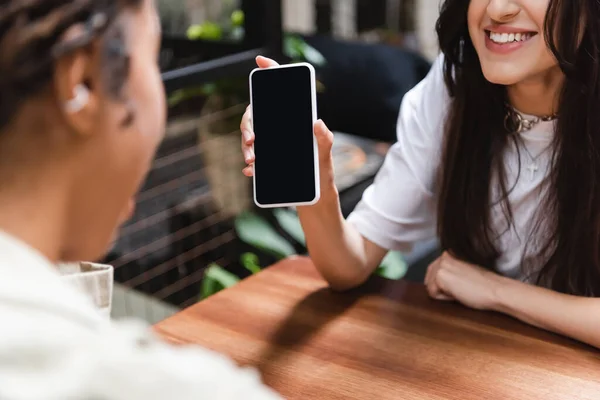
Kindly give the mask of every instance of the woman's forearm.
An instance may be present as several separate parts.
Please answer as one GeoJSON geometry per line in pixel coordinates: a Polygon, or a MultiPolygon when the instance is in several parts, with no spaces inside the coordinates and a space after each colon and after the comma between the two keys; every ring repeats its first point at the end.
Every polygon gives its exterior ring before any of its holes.
{"type": "Polygon", "coordinates": [[[335,290],[346,290],[358,286],[369,277],[386,254],[385,250],[364,239],[355,228],[346,222],[341,212],[337,191],[334,188],[331,192],[323,193],[321,199],[317,205],[309,207],[299,208],[299,216],[306,238],[309,253],[314,263],[321,274],[335,290]]]}
{"type": "Polygon", "coordinates": [[[492,309],[507,314],[539,328],[561,334],[591,345],[600,348],[600,298],[587,298],[567,295],[505,278],[499,284],[496,291],[496,302],[492,309]]]}

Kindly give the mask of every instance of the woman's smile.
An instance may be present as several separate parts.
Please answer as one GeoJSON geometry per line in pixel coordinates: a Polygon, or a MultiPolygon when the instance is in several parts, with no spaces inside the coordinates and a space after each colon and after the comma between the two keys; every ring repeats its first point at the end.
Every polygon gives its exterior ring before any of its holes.
{"type": "Polygon", "coordinates": [[[484,29],[486,48],[492,52],[500,54],[508,54],[525,47],[537,38],[537,32],[514,27],[501,25],[502,26],[489,26],[484,29]]]}

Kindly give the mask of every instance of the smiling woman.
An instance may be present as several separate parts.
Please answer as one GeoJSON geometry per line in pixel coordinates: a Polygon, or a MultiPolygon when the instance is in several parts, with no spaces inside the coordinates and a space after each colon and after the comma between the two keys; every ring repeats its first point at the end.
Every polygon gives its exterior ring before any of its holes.
{"type": "MultiPolygon", "coordinates": [[[[389,250],[409,251],[416,242],[438,235],[445,253],[429,266],[425,282],[433,299],[457,301],[474,308],[504,312],[536,326],[558,332],[600,347],[600,322],[590,322],[590,315],[600,313],[600,106],[600,3],[596,0],[444,0],[436,27],[442,53],[425,79],[404,97],[397,125],[398,142],[392,147],[373,185],[365,191],[362,201],[346,222],[340,213],[330,151],[334,137],[322,121],[314,127],[319,144],[322,199],[317,205],[298,209],[310,253],[321,273],[335,289],[345,290],[365,281],[389,250]]],[[[251,109],[242,120],[242,151],[249,164],[254,163],[251,109]]],[[[275,65],[273,61],[259,57],[258,66],[265,68],[275,65]]],[[[251,165],[243,172],[251,176],[251,165]]]]}
{"type": "Polygon", "coordinates": [[[564,293],[600,296],[600,208],[594,205],[600,203],[600,193],[596,176],[600,170],[600,135],[598,117],[600,102],[596,93],[600,88],[598,59],[600,36],[598,26],[599,5],[590,1],[525,1],[454,0],[446,2],[438,24],[438,31],[445,58],[445,78],[454,97],[446,127],[447,136],[439,206],[441,239],[445,247],[458,257],[491,268],[502,254],[502,241],[497,236],[507,237],[518,231],[513,243],[521,243],[520,261],[514,261],[529,279],[564,293]],[[526,224],[519,223],[517,214],[524,208],[517,201],[522,183],[512,177],[513,171],[522,169],[526,178],[532,175],[539,183],[526,224]],[[539,130],[542,125],[549,131],[543,146],[532,147],[523,133],[539,130]],[[525,34],[529,39],[518,43],[495,43],[490,36],[510,36],[508,32],[525,34]],[[498,181],[497,190],[484,191],[481,182],[498,181]],[[469,34],[457,29],[456,17],[462,15],[469,34]],[[516,168],[506,164],[506,156],[516,150],[516,168]],[[505,221],[506,232],[491,227],[499,218],[505,221]],[[489,203],[496,205],[497,212],[489,213],[489,203]],[[536,117],[523,118],[514,109],[536,117]],[[579,182],[577,191],[573,186],[574,181],[579,182]]]}

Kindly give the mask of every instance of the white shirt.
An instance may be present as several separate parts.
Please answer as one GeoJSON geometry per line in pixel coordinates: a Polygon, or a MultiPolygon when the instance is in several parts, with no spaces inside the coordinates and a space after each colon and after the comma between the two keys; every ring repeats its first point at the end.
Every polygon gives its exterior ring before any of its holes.
{"type": "Polygon", "coordinates": [[[67,277],[61,276],[55,266],[30,247],[0,231],[0,399],[21,400],[42,400],[91,399],[114,400],[230,400],[234,399],[273,400],[281,398],[264,386],[255,371],[239,368],[225,357],[197,347],[177,348],[166,345],[155,338],[144,324],[133,322],[114,323],[107,318],[110,308],[111,269],[104,266],[85,265],[83,274],[69,265],[60,267],[67,277]],[[88,289],[87,296],[78,289],[88,289]],[[94,302],[100,307],[101,313],[94,306],[94,302]]]}
{"type": "MultiPolygon", "coordinates": [[[[401,107],[397,127],[397,143],[390,149],[383,166],[372,185],[366,190],[360,203],[348,219],[365,238],[388,250],[409,251],[415,242],[434,238],[436,234],[436,179],[442,156],[445,119],[451,102],[443,77],[443,57],[439,56],[425,79],[405,95],[401,107]]],[[[554,122],[540,122],[531,130],[521,135],[523,146],[519,150],[514,146],[509,146],[504,155],[509,188],[516,184],[508,199],[514,215],[514,226],[506,231],[506,222],[499,205],[492,208],[492,227],[499,236],[496,245],[501,254],[496,266],[498,273],[527,281],[521,269],[521,263],[536,211],[547,187],[551,153],[549,149],[554,133],[554,122]],[[532,179],[531,171],[526,168],[532,164],[531,156],[536,159],[538,170],[532,179]],[[519,171],[519,156],[521,161],[521,171],[519,171]]],[[[498,197],[498,186],[492,182],[492,200],[498,197]]]]}

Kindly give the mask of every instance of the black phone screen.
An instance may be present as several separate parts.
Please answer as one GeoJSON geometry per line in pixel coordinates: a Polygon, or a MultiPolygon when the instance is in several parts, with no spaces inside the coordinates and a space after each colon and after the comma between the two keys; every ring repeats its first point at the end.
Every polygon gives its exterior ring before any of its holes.
{"type": "Polygon", "coordinates": [[[253,115],[255,161],[254,167],[255,179],[255,194],[257,202],[262,206],[312,202],[316,197],[313,127],[312,79],[310,69],[305,66],[296,66],[292,67],[258,70],[251,76],[253,115]]]}

